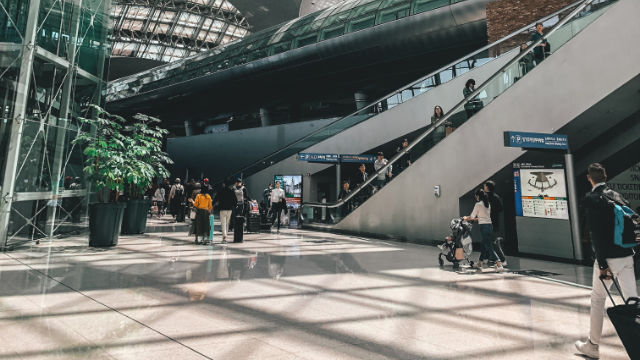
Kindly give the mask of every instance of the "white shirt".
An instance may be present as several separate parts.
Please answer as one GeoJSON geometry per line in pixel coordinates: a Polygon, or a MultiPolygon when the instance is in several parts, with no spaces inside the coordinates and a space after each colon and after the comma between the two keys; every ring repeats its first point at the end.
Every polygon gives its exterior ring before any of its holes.
{"type": "Polygon", "coordinates": [[[479,224],[492,224],[490,216],[490,205],[489,207],[485,207],[483,202],[481,201],[480,201],[475,204],[472,214],[469,216],[472,218],[477,218],[479,224]]]}
{"type": "Polygon", "coordinates": [[[606,182],[603,182],[595,184],[592,188],[592,192],[598,187],[604,185],[606,185],[606,182]]]}
{"type": "MultiPolygon", "coordinates": [[[[388,161],[387,159],[383,158],[380,162],[377,158],[374,163],[374,168],[376,172],[382,168],[383,166],[387,165],[388,161]]],[[[386,178],[386,173],[382,173],[377,176],[378,180],[385,180],[386,178]]],[[[392,166],[393,165],[389,166],[387,170],[387,174],[391,174],[392,172],[392,166]]]]}
{"type": "Polygon", "coordinates": [[[285,194],[283,189],[281,188],[274,188],[271,192],[270,199],[271,203],[277,203],[281,201],[281,200],[285,198],[285,194]]]}

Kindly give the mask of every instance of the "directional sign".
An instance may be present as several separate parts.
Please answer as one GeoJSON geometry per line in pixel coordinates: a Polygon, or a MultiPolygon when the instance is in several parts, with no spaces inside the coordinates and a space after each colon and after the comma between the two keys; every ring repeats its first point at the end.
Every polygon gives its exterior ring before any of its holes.
{"type": "Polygon", "coordinates": [[[376,156],[372,155],[358,155],[345,154],[341,155],[341,162],[346,163],[371,163],[375,162],[376,158],[376,156]]]}
{"type": "Polygon", "coordinates": [[[533,148],[540,149],[567,150],[569,147],[567,135],[539,133],[519,132],[504,132],[504,145],[508,147],[533,148]]]}
{"type": "Polygon", "coordinates": [[[301,161],[320,163],[337,163],[339,159],[339,154],[311,153],[298,153],[298,160],[301,161]]]}

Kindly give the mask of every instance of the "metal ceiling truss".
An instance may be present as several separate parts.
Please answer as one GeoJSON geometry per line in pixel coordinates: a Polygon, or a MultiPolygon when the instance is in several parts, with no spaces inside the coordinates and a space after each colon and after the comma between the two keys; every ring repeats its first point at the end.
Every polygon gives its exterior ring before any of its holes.
{"type": "Polygon", "coordinates": [[[240,39],[249,33],[249,25],[245,17],[226,0],[121,0],[116,3],[112,9],[112,16],[114,20],[114,29],[110,39],[113,44],[112,55],[144,58],[167,62],[179,59],[240,39]]]}

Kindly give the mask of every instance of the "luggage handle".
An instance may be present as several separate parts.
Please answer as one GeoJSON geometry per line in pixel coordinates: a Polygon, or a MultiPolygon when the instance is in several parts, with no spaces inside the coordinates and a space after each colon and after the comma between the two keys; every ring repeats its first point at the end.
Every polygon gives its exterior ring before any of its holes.
{"type": "MultiPolygon", "coordinates": [[[[624,296],[618,283],[618,282],[613,275],[613,274],[610,275],[611,279],[613,283],[616,287],[622,299],[625,304],[631,300],[633,299],[631,298],[630,298],[626,300],[625,301],[624,296]]],[[[600,279],[613,305],[616,306],[616,304],[609,290],[604,281],[606,279],[605,275],[600,275],[600,279]]]]}

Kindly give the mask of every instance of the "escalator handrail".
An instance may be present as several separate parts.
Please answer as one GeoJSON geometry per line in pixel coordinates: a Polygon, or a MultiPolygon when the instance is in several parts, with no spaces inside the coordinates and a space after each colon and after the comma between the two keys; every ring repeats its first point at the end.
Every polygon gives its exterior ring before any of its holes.
{"type": "Polygon", "coordinates": [[[431,77],[465,60],[473,57],[523,32],[532,27],[539,22],[543,22],[560,14],[578,5],[585,0],[580,0],[566,6],[559,10],[553,13],[528,24],[504,37],[473,52],[455,60],[409,84],[399,88],[401,90],[396,90],[371,102],[362,108],[322,126],[310,133],[269,154],[254,162],[239,169],[233,171],[216,183],[220,183],[230,176],[241,173],[250,168],[259,164],[293,146],[311,137],[341,121],[358,114],[382,101],[394,96],[411,87],[422,82],[431,77]]]}
{"type": "Polygon", "coordinates": [[[301,204],[301,207],[331,208],[335,208],[339,207],[351,199],[361,191],[371,184],[380,174],[384,174],[386,170],[434,131],[434,129],[442,125],[450,119],[457,111],[462,109],[466,103],[478,96],[490,83],[498,77],[502,76],[503,72],[519,61],[537,46],[542,43],[551,35],[577,15],[594,0],[582,0],[582,4],[575,9],[568,15],[562,19],[549,31],[539,39],[528,46],[525,51],[522,51],[510,61],[497,71],[471,93],[456,105],[439,120],[431,125],[405,148],[389,159],[387,164],[371,175],[358,187],[348,194],[345,198],[332,203],[325,203],[309,202],[301,204]]]}

